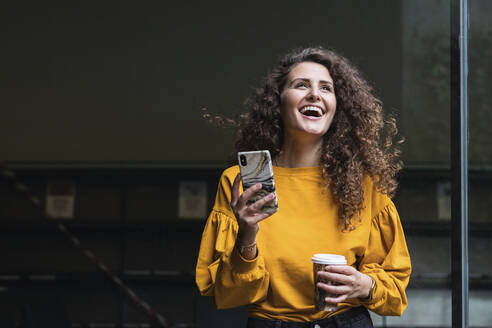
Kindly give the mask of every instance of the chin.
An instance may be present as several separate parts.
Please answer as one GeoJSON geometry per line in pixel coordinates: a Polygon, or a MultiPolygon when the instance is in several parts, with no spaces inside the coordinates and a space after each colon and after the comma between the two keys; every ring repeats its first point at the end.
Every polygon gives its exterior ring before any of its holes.
{"type": "Polygon", "coordinates": [[[306,136],[319,137],[323,137],[326,133],[328,131],[310,130],[304,130],[302,131],[306,136]]]}
{"type": "Polygon", "coordinates": [[[311,135],[316,136],[322,136],[326,134],[329,128],[317,128],[311,129],[308,128],[304,129],[304,132],[311,135]]]}

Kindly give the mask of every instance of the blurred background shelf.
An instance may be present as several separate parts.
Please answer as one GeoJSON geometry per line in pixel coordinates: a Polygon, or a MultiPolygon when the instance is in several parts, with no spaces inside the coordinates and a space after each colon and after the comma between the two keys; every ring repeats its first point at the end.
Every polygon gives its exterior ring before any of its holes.
{"type": "MultiPolygon", "coordinates": [[[[174,231],[179,232],[201,233],[205,225],[206,221],[201,219],[164,219],[157,221],[154,219],[126,222],[119,222],[114,220],[94,219],[95,218],[88,219],[80,218],[67,220],[63,219],[59,220],[55,219],[15,219],[0,218],[0,233],[30,233],[34,232],[53,233],[58,233],[57,224],[62,224],[75,233],[95,233],[102,232],[110,234],[131,233],[136,233],[140,234],[144,233],[155,234],[174,231]]],[[[402,222],[406,236],[414,235],[444,237],[449,237],[450,233],[450,222],[438,222],[437,220],[427,221],[410,221],[402,222]]],[[[487,238],[492,237],[492,225],[485,222],[471,222],[469,225],[469,232],[470,236],[487,238]]]]}
{"type": "MultiPolygon", "coordinates": [[[[15,274],[0,274],[0,287],[9,288],[15,288],[20,286],[33,285],[45,286],[50,284],[55,285],[64,285],[68,286],[76,284],[87,284],[92,285],[103,284],[105,285],[113,283],[106,275],[96,272],[58,273],[39,273],[35,274],[31,272],[27,273],[15,274]]],[[[122,274],[117,276],[124,282],[131,286],[146,285],[163,285],[172,284],[189,285],[195,289],[195,277],[194,272],[185,272],[178,270],[135,270],[133,271],[126,271],[122,274]]],[[[449,290],[451,287],[451,277],[449,273],[441,272],[428,272],[430,273],[414,274],[411,277],[408,288],[411,289],[440,289],[449,290]]],[[[492,276],[487,274],[470,274],[470,289],[479,291],[488,290],[492,290],[492,276]]]]}
{"type": "Polygon", "coordinates": [[[167,231],[178,231],[201,232],[205,224],[205,220],[199,219],[174,219],[157,221],[155,220],[146,220],[127,222],[120,222],[112,220],[85,219],[81,218],[66,220],[46,219],[24,220],[26,219],[15,220],[2,218],[0,221],[0,233],[5,232],[14,232],[19,233],[36,231],[49,233],[50,232],[54,233],[58,232],[57,224],[62,224],[73,232],[80,233],[103,232],[115,234],[123,232],[140,233],[161,233],[167,231]]]}

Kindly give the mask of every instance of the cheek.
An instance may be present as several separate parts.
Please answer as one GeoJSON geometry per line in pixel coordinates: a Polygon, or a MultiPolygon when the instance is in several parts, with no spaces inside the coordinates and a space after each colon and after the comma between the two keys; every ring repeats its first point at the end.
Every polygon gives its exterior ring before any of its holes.
{"type": "Polygon", "coordinates": [[[329,108],[334,112],[336,109],[337,103],[336,96],[333,95],[326,99],[326,103],[329,108]]]}
{"type": "Polygon", "coordinates": [[[283,106],[287,108],[294,106],[296,106],[298,102],[302,99],[304,95],[300,91],[296,90],[288,89],[281,94],[280,99],[281,106],[283,106]]]}
{"type": "Polygon", "coordinates": [[[281,103],[277,110],[279,114],[282,119],[285,119],[286,113],[285,107],[283,102],[281,102],[281,103]]]}
{"type": "Polygon", "coordinates": [[[334,116],[337,110],[336,100],[333,105],[333,112],[332,116],[334,116]]]}
{"type": "Polygon", "coordinates": [[[291,98],[285,96],[280,98],[280,102],[279,111],[282,118],[292,115],[292,108],[294,108],[293,102],[291,98]]]}

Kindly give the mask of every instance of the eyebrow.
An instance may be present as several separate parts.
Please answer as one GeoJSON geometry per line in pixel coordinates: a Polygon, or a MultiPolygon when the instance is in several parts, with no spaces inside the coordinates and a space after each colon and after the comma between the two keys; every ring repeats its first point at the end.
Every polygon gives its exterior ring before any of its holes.
{"type": "MultiPolygon", "coordinates": [[[[310,80],[306,78],[295,78],[295,79],[291,81],[288,85],[291,86],[295,82],[299,80],[306,82],[310,82],[310,80]]],[[[333,86],[333,82],[324,80],[320,80],[319,82],[324,84],[328,84],[332,86],[333,86]]]]}

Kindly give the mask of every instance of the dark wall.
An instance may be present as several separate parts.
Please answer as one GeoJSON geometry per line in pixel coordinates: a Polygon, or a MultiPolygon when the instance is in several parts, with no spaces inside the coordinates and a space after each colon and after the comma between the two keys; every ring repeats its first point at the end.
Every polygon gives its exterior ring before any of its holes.
{"type": "MultiPolygon", "coordinates": [[[[388,111],[401,106],[401,50],[400,3],[393,1],[322,1],[301,3],[297,1],[204,2],[200,1],[28,1],[4,4],[0,11],[3,71],[0,75],[0,150],[0,161],[69,162],[143,162],[222,164],[231,149],[231,141],[223,131],[207,125],[200,117],[202,105],[222,114],[232,115],[243,109],[243,102],[282,53],[297,46],[318,45],[335,48],[352,60],[375,86],[388,111]]],[[[37,172],[21,177],[44,202],[47,180],[68,179],[77,184],[75,219],[65,223],[81,240],[83,247],[90,249],[116,274],[171,322],[206,327],[218,327],[237,320],[244,325],[244,312],[239,309],[217,313],[209,299],[198,296],[192,277],[203,221],[188,222],[176,219],[177,180],[190,176],[163,176],[146,170],[143,177],[132,178],[130,173],[111,178],[101,174],[54,171],[46,176],[37,172]]],[[[0,243],[3,249],[0,291],[0,322],[14,323],[29,318],[62,327],[64,323],[54,324],[52,320],[83,324],[95,323],[146,323],[150,321],[114,284],[52,225],[43,220],[41,213],[3,181],[0,185],[0,243]]],[[[195,178],[207,180],[212,203],[217,179],[203,174],[195,178]]]]}
{"type": "Polygon", "coordinates": [[[401,56],[400,3],[396,1],[315,1],[303,3],[296,1],[253,1],[241,2],[219,1],[65,1],[49,0],[40,2],[26,1],[3,4],[0,16],[3,23],[1,60],[4,65],[1,80],[0,160],[22,161],[144,161],[210,163],[222,163],[231,149],[231,140],[225,132],[202,122],[200,108],[204,106],[215,112],[232,115],[243,109],[243,102],[282,53],[296,46],[321,45],[337,49],[354,61],[375,85],[389,112],[401,107],[401,56]]]}

